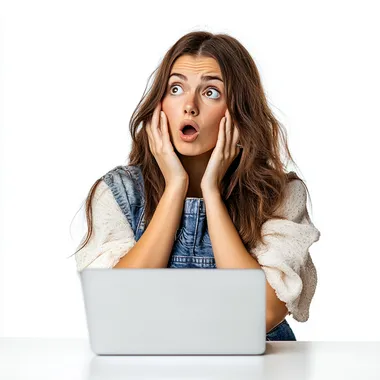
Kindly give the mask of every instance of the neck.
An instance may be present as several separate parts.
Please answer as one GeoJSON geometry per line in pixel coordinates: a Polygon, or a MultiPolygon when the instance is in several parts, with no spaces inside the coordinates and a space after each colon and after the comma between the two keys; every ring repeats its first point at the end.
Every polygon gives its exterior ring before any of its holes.
{"type": "Polygon", "coordinates": [[[189,178],[189,184],[187,193],[185,197],[190,197],[201,198],[203,197],[200,185],[203,176],[212,153],[214,149],[212,149],[202,154],[195,156],[185,156],[178,153],[178,156],[184,168],[188,174],[189,178]]]}

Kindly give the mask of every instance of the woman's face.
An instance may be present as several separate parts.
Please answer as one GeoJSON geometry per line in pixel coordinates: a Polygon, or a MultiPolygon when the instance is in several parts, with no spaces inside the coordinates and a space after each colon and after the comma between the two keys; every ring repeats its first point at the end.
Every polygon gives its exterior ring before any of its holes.
{"type": "Polygon", "coordinates": [[[188,55],[183,55],[176,59],[171,70],[165,94],[162,100],[161,107],[167,117],[168,122],[168,126],[171,142],[180,154],[188,156],[196,156],[214,148],[217,142],[220,122],[225,113],[227,108],[224,89],[224,85],[219,65],[215,59],[208,57],[195,57],[188,55]],[[179,129],[182,121],[188,119],[194,120],[198,125],[200,129],[198,137],[194,142],[186,142],[181,139],[179,129]],[[220,78],[220,80],[216,79],[209,79],[202,81],[202,76],[211,76],[220,78]],[[172,75],[174,73],[181,74],[183,77],[172,75]]]}

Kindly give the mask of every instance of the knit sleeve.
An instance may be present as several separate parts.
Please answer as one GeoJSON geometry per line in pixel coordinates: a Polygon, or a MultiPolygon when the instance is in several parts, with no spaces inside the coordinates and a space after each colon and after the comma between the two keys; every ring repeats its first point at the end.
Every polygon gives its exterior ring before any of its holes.
{"type": "Polygon", "coordinates": [[[92,202],[92,218],[93,228],[92,235],[85,247],[76,253],[77,270],[81,271],[86,268],[113,268],[119,261],[136,243],[133,231],[127,219],[124,215],[116,201],[108,185],[102,180],[97,187],[92,202]]]}
{"type": "Polygon", "coordinates": [[[262,224],[263,241],[268,245],[260,244],[249,252],[255,257],[265,273],[267,281],[274,290],[278,298],[287,304],[288,312],[299,322],[308,321],[310,304],[315,292],[317,283],[317,273],[309,252],[310,246],[320,238],[320,232],[311,221],[306,207],[307,195],[305,187],[300,180],[293,180],[288,184],[286,198],[279,211],[279,215],[283,216],[287,220],[271,219],[262,224]]]}

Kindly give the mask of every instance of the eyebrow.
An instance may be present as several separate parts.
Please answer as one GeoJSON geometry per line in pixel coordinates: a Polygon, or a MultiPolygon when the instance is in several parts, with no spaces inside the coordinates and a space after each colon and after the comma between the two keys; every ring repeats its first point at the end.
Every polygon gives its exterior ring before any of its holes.
{"type": "MultiPolygon", "coordinates": [[[[201,77],[201,81],[204,82],[212,80],[218,80],[222,82],[223,84],[223,80],[218,76],[210,75],[204,75],[201,77]]],[[[172,73],[171,75],[170,73],[169,80],[170,78],[170,77],[175,75],[182,79],[186,81],[188,80],[186,76],[182,74],[178,73],[172,73]]]]}

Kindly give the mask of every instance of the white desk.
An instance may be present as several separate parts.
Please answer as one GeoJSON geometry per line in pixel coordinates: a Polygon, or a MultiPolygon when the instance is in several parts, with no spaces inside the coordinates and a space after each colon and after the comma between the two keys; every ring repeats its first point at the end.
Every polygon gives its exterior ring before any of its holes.
{"type": "Polygon", "coordinates": [[[268,379],[285,380],[309,379],[380,380],[380,342],[267,342],[267,350],[264,355],[252,356],[97,356],[92,353],[88,341],[84,339],[7,338],[0,338],[0,380],[26,379],[51,380],[89,380],[170,379],[192,379],[201,380],[205,379],[252,380],[268,379]]]}

